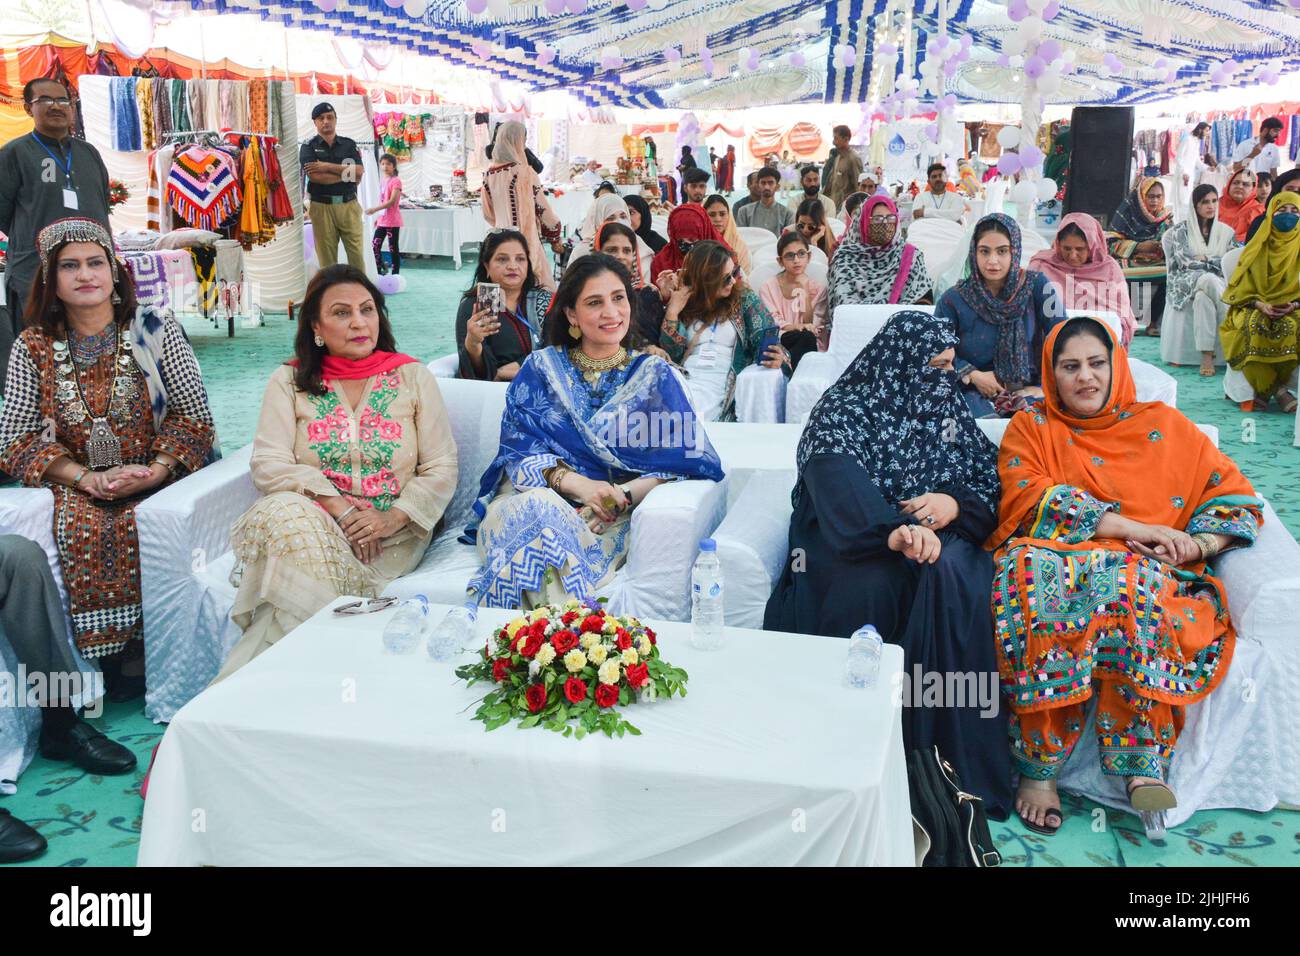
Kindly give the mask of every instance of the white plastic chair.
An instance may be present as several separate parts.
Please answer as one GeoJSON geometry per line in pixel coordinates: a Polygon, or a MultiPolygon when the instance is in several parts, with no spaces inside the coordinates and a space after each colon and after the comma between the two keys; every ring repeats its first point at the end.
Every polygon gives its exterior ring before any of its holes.
{"type": "Polygon", "coordinates": [[[834,312],[830,339],[827,352],[839,365],[839,373],[860,353],[862,349],[884,326],[893,314],[903,311],[920,311],[933,314],[933,306],[887,304],[883,305],[852,304],[839,306],[834,312]]]}
{"type": "Polygon", "coordinates": [[[967,249],[964,239],[966,229],[961,224],[948,220],[924,218],[913,223],[907,232],[907,242],[913,245],[923,254],[927,271],[932,276],[939,276],[946,273],[958,256],[965,256],[967,249]]]}
{"type": "Polygon", "coordinates": [[[831,230],[833,235],[837,240],[842,237],[847,227],[844,222],[837,218],[831,218],[826,221],[831,230]]]}
{"type": "Polygon", "coordinates": [[[754,227],[745,227],[737,226],[737,233],[752,253],[755,248],[767,243],[775,243],[777,238],[773,233],[766,229],[754,227]]]}
{"type": "Polygon", "coordinates": [[[428,363],[428,368],[436,378],[455,378],[459,367],[459,358],[457,353],[451,353],[435,359],[428,363]]]}
{"type": "MultiPolygon", "coordinates": [[[[1254,389],[1241,371],[1228,367],[1225,372],[1223,386],[1226,397],[1237,403],[1241,403],[1254,400],[1255,395],[1254,389]]],[[[1224,275],[1230,279],[1245,247],[1240,247],[1229,251],[1222,257],[1222,267],[1224,275]]]]}

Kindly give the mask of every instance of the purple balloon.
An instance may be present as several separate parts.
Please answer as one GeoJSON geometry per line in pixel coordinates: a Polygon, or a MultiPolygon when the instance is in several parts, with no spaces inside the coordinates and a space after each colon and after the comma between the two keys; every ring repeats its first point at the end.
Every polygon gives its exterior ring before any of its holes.
{"type": "Polygon", "coordinates": [[[390,295],[397,294],[404,289],[403,277],[399,275],[389,274],[378,276],[375,285],[386,295],[390,295]]]}
{"type": "Polygon", "coordinates": [[[940,35],[928,43],[928,48],[937,51],[941,51],[947,47],[949,41],[946,36],[940,35]]]}
{"type": "Polygon", "coordinates": [[[933,142],[937,142],[939,138],[939,129],[938,125],[934,123],[929,123],[924,129],[924,135],[933,142]]]}
{"type": "Polygon", "coordinates": [[[1029,16],[1030,12],[1027,3],[1023,0],[1011,0],[1008,6],[1008,16],[1014,22],[1020,22],[1029,16]]]}
{"type": "Polygon", "coordinates": [[[1040,16],[1045,22],[1053,20],[1060,14],[1061,10],[1060,3],[1056,0],[1051,0],[1045,7],[1040,16]]]}
{"type": "Polygon", "coordinates": [[[566,0],[566,8],[570,14],[581,14],[587,11],[587,0],[566,0]]]}
{"type": "Polygon", "coordinates": [[[950,59],[944,63],[942,71],[945,77],[950,78],[955,76],[961,64],[955,59],[950,59]]]}
{"type": "Polygon", "coordinates": [[[544,49],[537,53],[535,59],[536,63],[540,66],[545,66],[554,62],[556,58],[556,51],[551,49],[544,49]]]}
{"type": "Polygon", "coordinates": [[[1010,56],[1005,53],[1000,53],[997,58],[996,62],[998,66],[1005,68],[1010,68],[1010,56]]]}
{"type": "Polygon", "coordinates": [[[1123,64],[1114,53],[1107,53],[1103,58],[1103,64],[1113,73],[1120,72],[1123,68],[1123,64]]]}
{"type": "Polygon", "coordinates": [[[1062,48],[1060,44],[1057,40],[1048,38],[1038,46],[1037,55],[1043,59],[1046,63],[1051,63],[1060,57],[1062,53],[1062,48]]]}
{"type": "Polygon", "coordinates": [[[664,52],[664,57],[667,62],[676,62],[680,61],[682,55],[679,49],[675,47],[667,47],[664,52]]]}
{"type": "Polygon", "coordinates": [[[1025,62],[1024,69],[1025,75],[1035,80],[1042,75],[1045,70],[1046,65],[1042,58],[1036,55],[1030,56],[1025,62]]]}
{"type": "Polygon", "coordinates": [[[806,57],[800,52],[797,51],[790,54],[789,59],[790,65],[795,68],[801,68],[805,66],[806,62],[806,57]]]}
{"type": "Polygon", "coordinates": [[[1044,161],[1045,157],[1041,149],[1035,144],[1031,142],[1022,144],[1019,149],[1019,159],[1021,168],[1026,170],[1035,168],[1044,161]]]}
{"type": "Polygon", "coordinates": [[[465,0],[466,7],[469,13],[476,16],[482,14],[487,8],[487,0],[465,0]]]}
{"type": "Polygon", "coordinates": [[[314,0],[316,8],[325,13],[334,12],[337,8],[339,0],[314,0]]]}
{"type": "Polygon", "coordinates": [[[565,0],[545,0],[545,8],[547,12],[553,15],[560,15],[565,11],[566,5],[565,0]]]}
{"type": "Polygon", "coordinates": [[[634,11],[638,11],[643,9],[647,6],[648,0],[625,0],[627,8],[634,11]]]}
{"type": "Polygon", "coordinates": [[[963,34],[960,39],[960,44],[963,50],[969,50],[973,44],[973,38],[968,34],[963,34]]]}
{"type": "Polygon", "coordinates": [[[392,9],[396,9],[403,6],[404,0],[384,0],[386,6],[392,9]]]}
{"type": "Polygon", "coordinates": [[[997,168],[1000,175],[1007,176],[1012,176],[1021,169],[1020,157],[1015,153],[1011,152],[1004,152],[999,159],[997,163],[997,168]]]}

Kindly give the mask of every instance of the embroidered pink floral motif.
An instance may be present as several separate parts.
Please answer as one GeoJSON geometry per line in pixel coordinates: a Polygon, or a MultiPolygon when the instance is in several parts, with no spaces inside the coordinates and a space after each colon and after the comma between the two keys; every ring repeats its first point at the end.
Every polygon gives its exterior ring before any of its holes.
{"type": "Polygon", "coordinates": [[[402,429],[400,423],[390,420],[383,420],[380,425],[380,437],[386,440],[400,440],[402,436],[402,429]]]}
{"type": "Polygon", "coordinates": [[[350,475],[344,474],[329,468],[322,468],[322,474],[329,480],[342,492],[347,493],[353,491],[353,481],[350,475]]]}
{"type": "Polygon", "coordinates": [[[318,442],[328,440],[329,436],[329,426],[327,421],[323,420],[318,420],[307,423],[307,436],[309,441],[318,442]]]}

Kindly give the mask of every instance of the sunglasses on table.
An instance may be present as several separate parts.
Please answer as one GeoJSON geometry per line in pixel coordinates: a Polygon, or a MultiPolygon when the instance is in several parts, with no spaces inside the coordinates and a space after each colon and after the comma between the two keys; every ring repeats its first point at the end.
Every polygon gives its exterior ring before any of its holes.
{"type": "Polygon", "coordinates": [[[35,106],[48,107],[55,105],[62,107],[70,107],[75,100],[70,97],[60,97],[40,96],[31,100],[31,105],[35,106]]]}

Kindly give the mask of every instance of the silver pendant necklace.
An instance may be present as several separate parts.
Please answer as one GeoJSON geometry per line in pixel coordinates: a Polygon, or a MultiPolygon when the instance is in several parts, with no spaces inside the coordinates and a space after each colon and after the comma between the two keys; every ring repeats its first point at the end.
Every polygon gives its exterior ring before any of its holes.
{"type": "Polygon", "coordinates": [[[120,371],[130,363],[131,344],[126,330],[122,330],[117,339],[116,355],[113,364],[113,378],[104,415],[96,415],[82,388],[79,371],[71,358],[66,339],[54,342],[54,352],[59,379],[57,396],[63,403],[79,402],[81,407],[73,410],[72,419],[77,422],[90,418],[90,428],[86,444],[87,466],[96,471],[122,465],[122,444],[109,423],[109,415],[114,399],[125,395],[125,382],[119,379],[120,371]]]}

